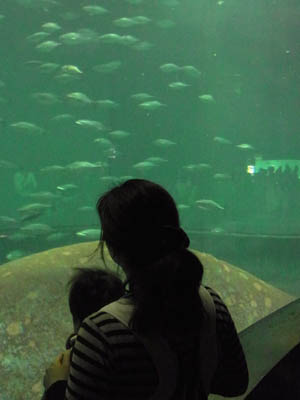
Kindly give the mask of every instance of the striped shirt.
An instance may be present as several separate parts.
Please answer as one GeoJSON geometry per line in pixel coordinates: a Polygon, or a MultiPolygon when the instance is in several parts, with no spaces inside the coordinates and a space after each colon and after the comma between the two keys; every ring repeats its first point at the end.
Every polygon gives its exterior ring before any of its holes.
{"type": "MultiPolygon", "coordinates": [[[[154,394],[158,384],[158,377],[156,370],[149,354],[133,332],[112,316],[104,312],[99,311],[86,318],[81,325],[72,353],[69,378],[66,385],[66,381],[60,381],[53,384],[47,391],[47,399],[88,400],[136,400],[146,400],[154,394]]],[[[218,354],[218,366],[212,382],[211,393],[219,394],[225,396],[238,396],[246,391],[248,384],[248,370],[244,354],[234,323],[226,306],[219,295],[211,287],[204,286],[212,296],[216,309],[216,330],[218,354]]]]}

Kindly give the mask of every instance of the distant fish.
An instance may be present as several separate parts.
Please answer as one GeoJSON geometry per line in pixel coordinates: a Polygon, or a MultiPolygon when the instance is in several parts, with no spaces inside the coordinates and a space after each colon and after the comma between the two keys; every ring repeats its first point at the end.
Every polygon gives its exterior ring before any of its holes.
{"type": "Polygon", "coordinates": [[[66,64],[68,65],[64,65],[61,67],[61,71],[64,73],[75,74],[81,74],[84,72],[78,68],[80,67],[78,67],[74,65],[66,64]]]}
{"type": "Polygon", "coordinates": [[[139,106],[140,107],[146,110],[155,110],[163,106],[166,106],[166,104],[164,104],[158,101],[147,101],[149,102],[140,103],[139,106]]]}
{"type": "Polygon", "coordinates": [[[196,168],[203,169],[209,169],[213,167],[209,164],[207,163],[199,163],[195,165],[198,167],[196,168]]]}
{"type": "Polygon", "coordinates": [[[207,103],[215,103],[215,101],[214,97],[210,94],[202,94],[204,95],[200,95],[199,98],[202,102],[207,103]]]}
{"type": "Polygon", "coordinates": [[[249,144],[239,144],[241,145],[237,145],[235,146],[241,149],[248,150],[255,150],[253,146],[249,144]]]}
{"type": "Polygon", "coordinates": [[[210,169],[213,167],[209,164],[205,163],[200,163],[198,164],[190,164],[183,166],[183,170],[184,169],[188,171],[200,171],[210,169]]]}
{"type": "Polygon", "coordinates": [[[166,162],[168,162],[168,160],[162,158],[157,156],[151,156],[153,157],[149,157],[145,160],[147,161],[154,162],[152,163],[160,164],[166,162]]]}
{"type": "Polygon", "coordinates": [[[60,25],[54,22],[47,22],[49,23],[44,23],[42,26],[43,29],[47,32],[52,33],[62,29],[60,25]]]}
{"type": "Polygon", "coordinates": [[[62,44],[54,41],[45,41],[39,44],[35,47],[38,51],[46,53],[52,52],[54,49],[61,45],[62,44]]]}
{"type": "Polygon", "coordinates": [[[42,32],[37,32],[26,37],[26,40],[30,41],[28,42],[37,43],[43,41],[49,36],[50,36],[50,33],[48,32],[40,31],[42,32]]]}
{"type": "Polygon", "coordinates": [[[109,34],[105,34],[99,37],[99,40],[103,42],[104,43],[112,44],[119,43],[119,45],[122,41],[122,36],[119,35],[114,33],[107,33],[109,34]]]}
{"type": "Polygon", "coordinates": [[[100,239],[101,231],[100,229],[87,229],[85,230],[84,230],[77,232],[76,233],[77,236],[85,238],[91,240],[98,240],[100,239]]]}
{"type": "Polygon", "coordinates": [[[105,100],[97,100],[96,99],[95,104],[102,108],[113,109],[119,107],[119,104],[116,102],[112,100],[108,99],[103,99],[105,100]]]}
{"type": "Polygon", "coordinates": [[[40,134],[44,132],[44,129],[36,125],[36,124],[24,121],[19,121],[21,122],[17,122],[10,124],[11,127],[16,129],[21,132],[32,134],[40,134]]]}
{"type": "Polygon", "coordinates": [[[194,78],[199,78],[201,76],[201,72],[198,69],[191,65],[188,65],[181,67],[181,71],[183,71],[186,75],[191,77],[194,78]]]}
{"type": "Polygon", "coordinates": [[[4,160],[0,160],[0,168],[9,169],[17,169],[18,167],[17,165],[9,161],[4,160]]]}
{"type": "Polygon", "coordinates": [[[159,67],[161,71],[165,72],[166,73],[176,72],[180,71],[180,67],[175,64],[171,63],[166,63],[168,64],[164,64],[159,67]]]}
{"type": "Polygon", "coordinates": [[[46,212],[50,210],[50,209],[54,207],[50,204],[35,203],[31,203],[16,210],[21,214],[21,221],[23,222],[38,218],[39,217],[46,212]]]}
{"type": "Polygon", "coordinates": [[[70,120],[74,119],[73,115],[67,113],[65,114],[59,114],[51,118],[51,121],[60,122],[70,121],[70,120]]]}
{"type": "Polygon", "coordinates": [[[83,119],[75,121],[76,124],[81,126],[83,127],[97,129],[95,130],[101,131],[106,130],[106,129],[103,123],[99,121],[92,120],[88,120],[83,119]]]}
{"type": "Polygon", "coordinates": [[[59,38],[63,44],[68,45],[77,45],[86,42],[86,40],[82,35],[81,33],[77,32],[69,32],[59,36],[59,38]]]}
{"type": "Polygon", "coordinates": [[[143,16],[136,16],[131,18],[133,19],[131,20],[134,20],[136,24],[140,24],[143,25],[148,23],[151,22],[151,19],[147,18],[149,17],[143,16]]]}
{"type": "Polygon", "coordinates": [[[60,65],[56,63],[48,62],[46,63],[42,63],[44,64],[39,65],[38,69],[43,73],[51,73],[55,71],[59,68],[60,65]]]}
{"type": "Polygon", "coordinates": [[[216,228],[211,229],[211,231],[209,232],[218,234],[222,233],[225,233],[225,230],[223,228],[219,227],[214,227],[216,228]]]}
{"type": "Polygon", "coordinates": [[[135,99],[140,101],[147,100],[154,97],[154,96],[147,93],[137,93],[132,95],[131,94],[131,98],[135,99]]]}
{"type": "Polygon", "coordinates": [[[149,161],[144,161],[133,165],[133,169],[134,168],[138,170],[145,170],[145,171],[153,169],[155,167],[157,167],[157,164],[154,163],[149,161]]]}
{"type": "Polygon", "coordinates": [[[225,138],[216,136],[213,140],[216,142],[220,143],[221,144],[226,144],[231,145],[232,143],[232,142],[225,138]]]}
{"type": "Polygon", "coordinates": [[[127,46],[130,46],[135,44],[140,41],[139,40],[139,39],[131,35],[124,35],[121,37],[120,44],[127,46]]]}
{"type": "Polygon", "coordinates": [[[87,161],[76,161],[72,163],[67,165],[66,168],[72,170],[79,170],[84,169],[97,168],[97,165],[94,164],[87,161]]]}
{"type": "Polygon", "coordinates": [[[120,27],[124,28],[131,27],[137,24],[137,22],[132,19],[134,18],[121,17],[123,18],[115,19],[113,22],[114,25],[120,27]]]}
{"type": "Polygon", "coordinates": [[[75,32],[68,32],[64,34],[59,36],[59,39],[63,44],[68,45],[74,46],[84,44],[98,43],[99,41],[99,34],[95,30],[88,28],[82,28],[75,32]]]}
{"type": "Polygon", "coordinates": [[[95,5],[88,5],[81,8],[90,16],[95,16],[102,15],[108,13],[108,10],[103,7],[95,5]]]}
{"type": "Polygon", "coordinates": [[[68,94],[67,93],[66,97],[76,103],[86,104],[90,104],[93,103],[93,100],[92,100],[85,94],[81,92],[72,92],[68,94]]]}
{"type": "Polygon", "coordinates": [[[224,206],[223,208],[221,205],[214,201],[209,199],[202,199],[200,200],[196,200],[196,202],[195,202],[198,207],[205,210],[216,209],[224,210],[224,206]]]}
{"type": "Polygon", "coordinates": [[[57,186],[56,189],[62,192],[66,192],[69,191],[76,189],[78,189],[78,186],[76,184],[68,183],[69,184],[65,184],[57,186]]]}
{"type": "Polygon", "coordinates": [[[59,165],[54,165],[50,166],[47,166],[40,169],[40,171],[44,173],[45,172],[56,172],[63,171],[65,168],[59,165]]]}
{"type": "Polygon", "coordinates": [[[17,223],[17,221],[13,218],[6,216],[0,216],[0,226],[3,227],[15,227],[15,226],[17,223]]]}
{"type": "Polygon", "coordinates": [[[152,142],[157,146],[162,147],[168,147],[176,145],[176,143],[167,139],[165,139],[159,138],[161,139],[156,139],[156,140],[152,142]]]}
{"type": "Polygon", "coordinates": [[[192,85],[188,84],[187,84],[183,82],[177,81],[175,82],[173,82],[168,85],[170,88],[177,89],[182,89],[192,85]]]}

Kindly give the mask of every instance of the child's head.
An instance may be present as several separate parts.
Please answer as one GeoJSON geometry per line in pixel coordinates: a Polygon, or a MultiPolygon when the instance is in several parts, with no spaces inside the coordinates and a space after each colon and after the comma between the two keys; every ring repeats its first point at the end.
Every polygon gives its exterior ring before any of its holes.
{"type": "Polygon", "coordinates": [[[90,268],[83,268],[79,267],[74,269],[77,271],[68,282],[68,286],[70,286],[69,297],[69,307],[73,318],[74,330],[77,332],[82,321],[89,315],[95,312],[106,305],[117,300],[125,294],[125,291],[123,283],[114,273],[102,270],[98,267],[90,268]]]}

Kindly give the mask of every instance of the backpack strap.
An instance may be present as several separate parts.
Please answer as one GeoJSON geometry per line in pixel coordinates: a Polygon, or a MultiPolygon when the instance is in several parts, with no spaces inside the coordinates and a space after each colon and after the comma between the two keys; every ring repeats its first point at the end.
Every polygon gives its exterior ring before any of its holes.
{"type": "MultiPolygon", "coordinates": [[[[170,348],[167,341],[162,338],[138,335],[134,333],[144,345],[146,349],[150,354],[158,373],[159,379],[159,385],[151,400],[163,400],[170,399],[175,392],[178,375],[178,360],[176,355],[170,348]]],[[[217,363],[216,326],[216,312],[213,300],[211,296],[204,286],[200,286],[199,293],[208,316],[208,321],[201,337],[199,352],[199,376],[203,379],[199,380],[203,390],[208,396],[212,379],[216,369],[217,363]]],[[[113,316],[130,329],[128,325],[133,311],[133,305],[129,298],[121,298],[120,299],[101,308],[100,311],[105,312],[113,316]]]]}
{"type": "MultiPolygon", "coordinates": [[[[159,378],[159,384],[156,392],[152,395],[151,400],[163,400],[171,398],[176,389],[178,370],[178,362],[176,354],[171,351],[167,341],[162,338],[158,337],[143,336],[134,332],[134,333],[144,345],[151,357],[156,368],[159,378]]],[[[133,304],[128,299],[122,298],[100,309],[116,318],[127,327],[133,311],[133,304]]]]}

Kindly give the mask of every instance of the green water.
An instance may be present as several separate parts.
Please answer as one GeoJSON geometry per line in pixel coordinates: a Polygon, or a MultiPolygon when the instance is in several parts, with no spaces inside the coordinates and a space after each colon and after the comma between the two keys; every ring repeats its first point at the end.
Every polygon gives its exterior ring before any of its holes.
{"type": "Polygon", "coordinates": [[[117,183],[133,177],[140,177],[156,181],[168,189],[177,202],[182,224],[187,231],[198,231],[222,235],[298,235],[300,229],[298,204],[299,86],[298,22],[299,6],[295,1],[278,1],[243,4],[233,1],[119,1],[93,1],[16,0],[3,2],[0,7],[0,37],[2,53],[0,69],[0,163],[2,191],[0,208],[1,262],[49,248],[95,238],[95,230],[99,229],[95,206],[98,196],[117,183]],[[37,202],[43,208],[29,213],[21,210],[37,202]],[[91,234],[79,234],[92,228],[91,234]]]}
{"type": "Polygon", "coordinates": [[[1,261],[10,260],[21,254],[28,254],[49,248],[95,238],[94,230],[99,229],[95,206],[98,196],[117,183],[133,177],[141,177],[156,181],[168,189],[177,202],[182,224],[187,231],[204,231],[209,234],[298,235],[300,228],[298,220],[299,168],[298,153],[299,137],[299,80],[298,27],[299,5],[294,1],[279,1],[242,4],[232,1],[125,1],[79,2],[47,0],[18,0],[2,2],[0,9],[0,26],[2,57],[0,68],[0,161],[2,192],[0,208],[1,261]],[[28,213],[21,210],[37,202],[45,208],[28,213]],[[93,228],[91,235],[79,233],[93,228]]]}
{"type": "Polygon", "coordinates": [[[98,220],[94,210],[98,196],[116,183],[131,177],[141,177],[156,181],[166,187],[174,197],[179,207],[182,225],[187,229],[224,234],[279,235],[298,234],[298,175],[299,87],[297,43],[299,5],[294,1],[261,2],[242,4],[232,1],[123,1],[81,2],[42,0],[3,1],[0,8],[0,25],[2,58],[0,69],[0,160],[2,193],[0,209],[1,262],[15,257],[10,252],[17,250],[30,253],[84,239],[76,232],[98,228],[98,220]],[[33,203],[47,204],[49,208],[28,216],[18,210],[33,203]],[[48,226],[42,233],[29,225],[40,223],[48,226]],[[209,199],[214,202],[200,208],[196,200],[209,199]],[[37,247],[35,239],[38,234],[40,239],[37,247]],[[275,167],[276,173],[269,170],[270,166],[275,167]]]}

